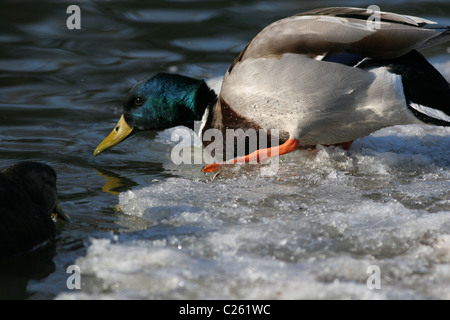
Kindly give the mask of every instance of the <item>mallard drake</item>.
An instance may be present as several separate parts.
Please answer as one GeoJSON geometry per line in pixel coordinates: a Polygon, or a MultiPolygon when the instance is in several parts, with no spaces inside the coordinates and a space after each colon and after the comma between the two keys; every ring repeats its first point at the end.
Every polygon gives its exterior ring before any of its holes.
{"type": "MultiPolygon", "coordinates": [[[[126,99],[122,116],[110,135],[95,149],[94,156],[114,146],[137,131],[158,130],[180,125],[194,128],[194,121],[202,121],[200,137],[209,129],[217,129],[224,138],[227,129],[257,130],[271,136],[277,132],[278,140],[266,148],[257,144],[246,145],[244,156],[232,152],[234,159],[205,166],[203,172],[215,171],[222,163],[261,161],[269,157],[290,152],[300,147],[346,144],[382,128],[395,125],[418,124],[450,125],[450,90],[448,82],[417,50],[450,40],[450,27],[441,27],[426,19],[386,12],[377,12],[379,20],[373,20],[373,13],[365,9],[340,7],[313,10],[276,21],[265,28],[250,41],[231,65],[224,76],[219,97],[203,81],[174,74],[161,73],[144,79],[133,88],[126,99]]],[[[230,144],[223,139],[223,146],[236,149],[236,140],[230,144]]],[[[205,147],[212,142],[202,138],[205,147]]]]}
{"type": "Polygon", "coordinates": [[[56,231],[55,224],[50,215],[55,214],[60,218],[64,220],[70,220],[69,216],[63,211],[59,205],[57,196],[56,181],[57,177],[54,169],[47,165],[39,162],[25,161],[13,165],[3,170],[0,174],[0,258],[11,257],[31,250],[49,241],[54,240],[56,231]]]}

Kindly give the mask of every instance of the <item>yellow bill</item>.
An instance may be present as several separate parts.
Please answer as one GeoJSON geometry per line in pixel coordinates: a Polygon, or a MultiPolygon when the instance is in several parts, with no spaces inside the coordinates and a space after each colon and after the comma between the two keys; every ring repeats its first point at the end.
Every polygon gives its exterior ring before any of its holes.
{"type": "Polygon", "coordinates": [[[109,135],[98,145],[93,154],[95,156],[104,151],[113,147],[122,141],[129,136],[133,132],[133,128],[130,127],[125,121],[123,114],[115,127],[109,135]]]}

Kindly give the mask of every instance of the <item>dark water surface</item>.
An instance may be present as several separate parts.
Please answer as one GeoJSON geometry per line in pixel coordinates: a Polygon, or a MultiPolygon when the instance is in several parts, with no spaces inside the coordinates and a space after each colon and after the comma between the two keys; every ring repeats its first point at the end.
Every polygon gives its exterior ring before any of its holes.
{"type": "MultiPolygon", "coordinates": [[[[125,215],[115,209],[119,192],[178,176],[177,172],[166,168],[171,146],[154,140],[156,133],[139,134],[118,147],[95,158],[91,155],[96,146],[112,129],[119,117],[125,95],[134,83],[147,75],[158,72],[175,72],[197,78],[209,78],[221,76],[246,43],[263,27],[275,20],[312,8],[339,5],[366,7],[374,3],[363,1],[86,1],[81,2],[59,1],[0,1],[0,168],[5,167],[20,160],[42,161],[54,167],[58,174],[58,188],[62,207],[70,214],[72,220],[60,228],[52,262],[43,267],[41,274],[31,274],[27,286],[27,276],[10,279],[12,287],[0,288],[3,297],[38,299],[52,299],[62,292],[66,292],[67,267],[86,254],[86,247],[90,238],[101,238],[128,229],[147,228],[147,220],[138,217],[125,215]],[[72,3],[81,7],[81,30],[69,30],[66,26],[66,9],[72,3]]],[[[421,16],[450,25],[450,1],[386,1],[377,3],[383,10],[421,16]]],[[[427,50],[426,55],[436,63],[449,61],[446,45],[427,50]]],[[[36,270],[38,264],[33,260],[25,265],[36,270]]],[[[201,173],[191,173],[201,179],[201,173]]]]}

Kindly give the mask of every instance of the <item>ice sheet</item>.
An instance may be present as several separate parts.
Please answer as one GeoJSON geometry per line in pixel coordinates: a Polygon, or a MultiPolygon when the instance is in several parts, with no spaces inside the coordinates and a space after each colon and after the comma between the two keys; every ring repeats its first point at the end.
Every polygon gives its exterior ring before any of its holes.
{"type": "Polygon", "coordinates": [[[450,128],[413,125],[387,128],[355,142],[349,152],[338,148],[319,148],[317,152],[299,151],[283,156],[278,174],[272,177],[260,176],[261,167],[245,165],[227,169],[213,180],[205,178],[198,179],[180,169],[178,177],[155,181],[148,186],[136,188],[120,194],[120,206],[124,214],[149,221],[150,227],[92,240],[86,256],[77,260],[83,275],[81,292],[59,294],[58,299],[114,298],[127,299],[415,299],[421,298],[450,299],[450,275],[450,128]],[[372,265],[379,266],[381,289],[369,289],[367,283],[371,275],[367,268],[372,265]]]}

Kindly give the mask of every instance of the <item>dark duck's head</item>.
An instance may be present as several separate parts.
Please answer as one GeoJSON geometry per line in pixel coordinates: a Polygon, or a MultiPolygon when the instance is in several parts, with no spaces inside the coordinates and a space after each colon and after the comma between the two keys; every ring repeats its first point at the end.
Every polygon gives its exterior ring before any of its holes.
{"type": "Polygon", "coordinates": [[[217,97],[213,90],[211,90],[203,80],[199,80],[175,74],[158,73],[157,75],[146,78],[136,85],[129,93],[124,105],[123,113],[119,121],[113,130],[94,151],[95,156],[104,151],[113,147],[137,131],[161,130],[180,125],[193,128],[194,122],[201,119],[206,109],[212,106],[215,102],[217,97]]]}
{"type": "Polygon", "coordinates": [[[46,242],[54,239],[55,233],[55,224],[52,218],[53,215],[64,220],[70,220],[69,216],[63,211],[59,205],[56,184],[56,172],[49,166],[38,162],[24,161],[11,166],[3,170],[0,174],[0,258],[19,254],[30,250],[46,242]]]}

